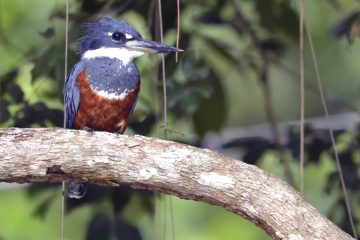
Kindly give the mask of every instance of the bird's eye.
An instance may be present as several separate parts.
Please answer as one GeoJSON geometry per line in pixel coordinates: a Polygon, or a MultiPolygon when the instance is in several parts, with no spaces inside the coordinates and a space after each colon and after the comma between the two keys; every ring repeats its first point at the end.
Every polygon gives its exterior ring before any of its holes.
{"type": "Polygon", "coordinates": [[[124,39],[125,36],[123,36],[125,35],[119,32],[116,32],[111,35],[113,36],[111,36],[114,41],[119,41],[123,39],[124,39]]]}

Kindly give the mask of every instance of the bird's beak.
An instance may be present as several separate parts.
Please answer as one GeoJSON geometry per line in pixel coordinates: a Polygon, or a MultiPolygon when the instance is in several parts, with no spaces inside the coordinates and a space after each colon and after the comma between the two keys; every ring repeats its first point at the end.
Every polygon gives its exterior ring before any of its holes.
{"type": "Polygon", "coordinates": [[[126,47],[129,49],[146,53],[163,53],[178,52],[182,52],[183,50],[178,48],[167,45],[153,41],[147,40],[131,40],[126,43],[126,47]]]}

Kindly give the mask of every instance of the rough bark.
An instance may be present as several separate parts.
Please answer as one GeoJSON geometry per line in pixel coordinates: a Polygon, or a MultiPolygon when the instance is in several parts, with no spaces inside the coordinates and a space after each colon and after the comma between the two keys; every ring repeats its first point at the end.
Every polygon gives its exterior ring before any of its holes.
{"type": "Polygon", "coordinates": [[[263,229],[275,239],[288,239],[292,240],[313,239],[329,239],[339,240],[352,238],[341,230],[302,198],[300,194],[280,179],[253,166],[229,158],[218,153],[173,142],[140,136],[131,136],[111,134],[103,132],[89,133],[82,131],[55,129],[0,129],[0,182],[52,182],[73,179],[90,181],[97,184],[114,186],[125,185],[135,188],[147,189],[177,196],[186,199],[197,200],[220,206],[251,221],[263,229]]]}

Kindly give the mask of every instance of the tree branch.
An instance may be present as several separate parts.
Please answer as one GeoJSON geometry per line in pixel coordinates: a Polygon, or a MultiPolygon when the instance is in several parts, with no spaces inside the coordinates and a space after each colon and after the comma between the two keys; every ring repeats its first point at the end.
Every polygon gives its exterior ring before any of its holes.
{"type": "Polygon", "coordinates": [[[82,131],[58,129],[12,129],[0,129],[0,182],[52,182],[72,179],[89,181],[96,184],[113,186],[126,185],[136,188],[147,189],[177,196],[186,199],[198,200],[222,207],[249,220],[259,226],[275,239],[289,239],[293,240],[310,239],[352,239],[349,235],[343,232],[308,203],[292,188],[283,181],[253,166],[226,157],[218,153],[173,142],[140,136],[117,135],[98,131],[93,134],[82,131]]]}

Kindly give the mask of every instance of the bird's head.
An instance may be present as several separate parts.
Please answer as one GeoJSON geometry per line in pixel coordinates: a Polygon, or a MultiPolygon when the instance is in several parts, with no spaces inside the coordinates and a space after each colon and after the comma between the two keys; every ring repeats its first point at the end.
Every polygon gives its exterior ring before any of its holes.
{"type": "Polygon", "coordinates": [[[162,53],[179,52],[183,50],[177,48],[153,41],[143,39],[139,32],[134,27],[122,20],[117,20],[107,17],[102,17],[96,21],[86,24],[87,29],[84,36],[79,40],[78,52],[83,58],[108,57],[118,58],[120,60],[129,62],[134,58],[140,56],[145,53],[162,53]]]}

